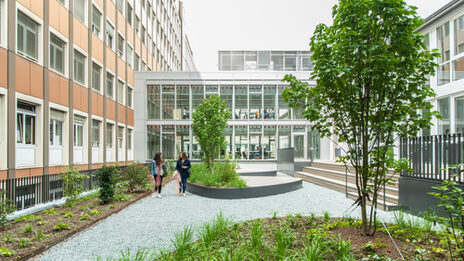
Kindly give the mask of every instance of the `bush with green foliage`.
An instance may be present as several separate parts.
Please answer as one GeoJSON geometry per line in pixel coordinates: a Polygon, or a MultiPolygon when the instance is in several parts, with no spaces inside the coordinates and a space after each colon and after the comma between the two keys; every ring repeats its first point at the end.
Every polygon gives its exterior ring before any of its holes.
{"type": "Polygon", "coordinates": [[[15,207],[12,201],[10,200],[6,197],[6,193],[4,190],[0,190],[0,223],[2,230],[4,229],[8,222],[8,220],[7,216],[15,211],[15,207]]]}
{"type": "Polygon", "coordinates": [[[57,231],[68,230],[70,229],[69,225],[62,222],[59,222],[57,225],[53,226],[53,230],[57,231]]]}
{"type": "Polygon", "coordinates": [[[126,187],[129,192],[132,192],[137,189],[141,189],[141,190],[145,189],[150,180],[148,175],[149,171],[148,167],[145,166],[139,163],[135,163],[126,167],[125,172],[124,170],[122,174],[120,177],[120,181],[125,183],[126,187]]]}
{"type": "Polygon", "coordinates": [[[15,251],[7,249],[8,248],[0,248],[0,256],[9,257],[10,257],[14,255],[15,255],[15,251]]]}
{"type": "Polygon", "coordinates": [[[246,187],[246,183],[240,176],[236,171],[236,162],[224,161],[226,162],[218,162],[214,163],[214,169],[213,173],[210,173],[205,164],[193,164],[191,168],[191,174],[189,178],[190,182],[200,184],[207,186],[222,187],[226,187],[241,188],[246,187]]]}
{"type": "Polygon", "coordinates": [[[115,189],[116,181],[116,175],[118,175],[119,171],[117,167],[115,166],[108,166],[104,165],[101,169],[97,170],[97,173],[99,181],[99,197],[101,201],[105,204],[110,202],[114,200],[115,189]]]}
{"type": "Polygon", "coordinates": [[[83,190],[83,185],[85,180],[89,178],[87,175],[82,174],[75,168],[68,168],[66,172],[62,173],[60,173],[60,177],[62,178],[63,182],[63,192],[65,197],[69,197],[67,199],[67,204],[75,202],[83,190]]]}

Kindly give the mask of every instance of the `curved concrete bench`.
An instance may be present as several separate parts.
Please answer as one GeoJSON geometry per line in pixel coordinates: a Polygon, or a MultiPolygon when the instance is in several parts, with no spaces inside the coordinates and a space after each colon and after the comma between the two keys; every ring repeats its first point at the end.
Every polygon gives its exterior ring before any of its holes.
{"type": "Polygon", "coordinates": [[[260,171],[252,170],[254,171],[242,170],[238,170],[237,173],[242,176],[277,176],[277,171],[275,170],[268,170],[260,171]]]}
{"type": "Polygon", "coordinates": [[[224,188],[210,187],[198,184],[189,183],[187,187],[187,191],[193,194],[204,197],[220,199],[239,199],[263,197],[275,195],[292,191],[302,188],[302,180],[297,178],[287,177],[272,177],[252,176],[247,177],[241,177],[246,180],[248,187],[244,188],[224,188]]]}

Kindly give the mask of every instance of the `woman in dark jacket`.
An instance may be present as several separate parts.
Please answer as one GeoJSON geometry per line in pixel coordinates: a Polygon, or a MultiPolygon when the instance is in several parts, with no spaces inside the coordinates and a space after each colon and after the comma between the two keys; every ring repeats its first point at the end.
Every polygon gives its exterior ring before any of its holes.
{"type": "Polygon", "coordinates": [[[180,186],[182,191],[182,196],[186,196],[185,192],[187,183],[187,180],[190,174],[190,170],[191,164],[185,152],[182,152],[179,154],[179,158],[177,162],[176,169],[180,174],[181,178],[180,186]]]}

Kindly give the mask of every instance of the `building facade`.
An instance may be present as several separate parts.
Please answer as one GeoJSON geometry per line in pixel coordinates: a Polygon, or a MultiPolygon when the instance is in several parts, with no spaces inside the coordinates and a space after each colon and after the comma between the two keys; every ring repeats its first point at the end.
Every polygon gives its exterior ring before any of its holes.
{"type": "MultiPolygon", "coordinates": [[[[135,78],[135,100],[147,102],[135,103],[135,143],[140,149],[135,150],[135,160],[142,161],[152,159],[155,153],[162,152],[165,158],[175,158],[179,152],[184,151],[188,153],[193,160],[201,160],[201,149],[191,128],[192,120],[192,114],[203,99],[213,95],[217,95],[224,99],[231,112],[227,126],[224,132],[228,147],[220,153],[231,155],[234,159],[245,160],[264,160],[275,161],[277,149],[294,147],[296,160],[322,159],[329,157],[331,145],[329,141],[325,139],[321,140],[318,132],[313,130],[310,123],[303,118],[301,109],[292,109],[283,99],[281,95],[286,86],[281,80],[287,72],[277,72],[216,72],[212,73],[190,72],[137,72],[135,78]]],[[[307,80],[310,74],[306,72],[292,72],[298,79],[307,80]]]]}
{"type": "MultiPolygon", "coordinates": [[[[183,50],[183,40],[186,36],[182,29],[180,1],[175,0],[0,0],[0,179],[58,173],[66,166],[73,165],[83,170],[100,168],[103,164],[117,163],[124,165],[134,160],[134,71],[171,70],[182,70],[183,50]]],[[[190,56],[184,59],[194,59],[190,56]]]]}
{"type": "Polygon", "coordinates": [[[417,30],[425,36],[425,43],[428,49],[437,49],[442,56],[435,61],[439,64],[435,75],[430,76],[429,84],[435,91],[437,95],[431,101],[435,109],[441,113],[442,119],[434,119],[434,126],[430,129],[422,130],[422,135],[464,133],[464,1],[460,0],[456,0],[449,3],[426,19],[424,24],[417,30]]]}

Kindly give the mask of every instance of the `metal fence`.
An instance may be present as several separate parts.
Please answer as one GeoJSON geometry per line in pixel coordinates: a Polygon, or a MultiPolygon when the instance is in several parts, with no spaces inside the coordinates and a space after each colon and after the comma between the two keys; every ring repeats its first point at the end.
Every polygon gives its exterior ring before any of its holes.
{"type": "Polygon", "coordinates": [[[401,172],[401,176],[406,177],[412,177],[422,179],[439,181],[452,179],[462,183],[464,179],[464,172],[462,167],[452,167],[464,163],[464,135],[460,133],[458,134],[436,135],[430,136],[416,137],[400,140],[400,157],[408,159],[412,172],[404,171],[401,172]]]}
{"type": "MultiPolygon", "coordinates": [[[[5,197],[12,201],[16,207],[16,210],[20,210],[32,207],[38,204],[49,202],[63,198],[63,180],[59,174],[52,174],[50,175],[44,175],[28,177],[12,178],[0,180],[0,190],[6,191],[5,197]]],[[[98,185],[98,177],[91,170],[86,172],[81,172],[89,177],[82,186],[83,191],[95,189],[98,185]]]]}

